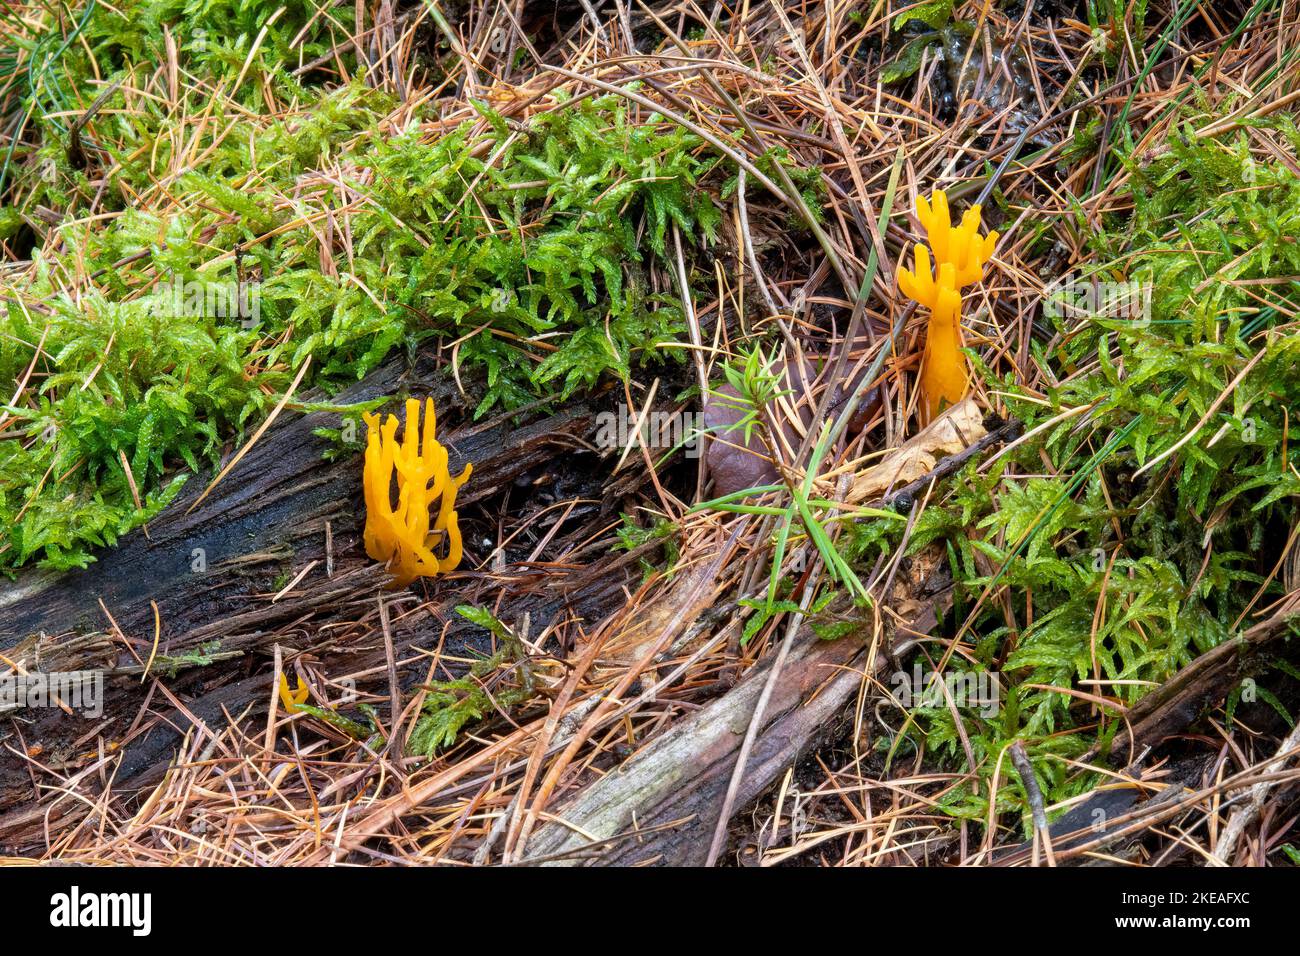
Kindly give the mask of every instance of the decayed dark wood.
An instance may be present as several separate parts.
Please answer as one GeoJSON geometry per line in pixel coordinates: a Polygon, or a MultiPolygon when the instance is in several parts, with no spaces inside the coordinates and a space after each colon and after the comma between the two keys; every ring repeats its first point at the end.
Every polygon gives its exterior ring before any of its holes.
{"type": "MultiPolygon", "coordinates": [[[[339,642],[319,625],[342,616],[337,600],[365,601],[374,613],[384,575],[376,565],[354,560],[352,569],[286,600],[297,627],[267,631],[256,626],[267,610],[259,607],[200,627],[179,638],[187,646],[200,646],[205,636],[222,635],[216,663],[168,673],[156,663],[151,673],[185,704],[184,711],[170,707],[157,695],[152,708],[162,717],[149,731],[123,742],[113,777],[113,789],[118,796],[150,788],[161,780],[179,743],[196,719],[217,734],[226,728],[226,714],[241,714],[247,720],[262,721],[273,689],[266,667],[251,676],[237,658],[275,641],[287,655],[306,650],[327,674],[379,672],[387,657],[381,641],[339,642]]],[[[626,587],[640,576],[639,562],[654,546],[649,544],[610,560],[541,577],[511,599],[500,612],[514,622],[526,613],[537,627],[560,616],[596,621],[623,605],[626,587]]],[[[52,807],[32,790],[27,766],[8,749],[0,752],[0,853],[19,853],[42,846],[46,828],[64,819],[84,816],[90,804],[66,798],[52,807]]],[[[436,597],[447,623],[431,612],[404,619],[392,610],[391,633],[396,656],[408,658],[414,645],[429,648],[439,644],[459,655],[491,652],[486,633],[446,610],[461,599],[456,588],[443,588],[436,597]]],[[[40,743],[42,765],[58,772],[79,765],[75,754],[67,750],[67,741],[81,736],[97,723],[45,709],[24,712],[24,744],[40,743]]],[[[99,730],[113,741],[131,724],[148,685],[139,684],[140,664],[106,668],[106,721],[99,730]]],[[[85,668],[90,660],[112,658],[114,643],[100,633],[64,639],[26,642],[23,647],[49,670],[85,668]]],[[[424,679],[424,665],[399,673],[403,693],[410,693],[424,679]]],[[[97,794],[97,778],[82,783],[97,794]]],[[[7,736],[0,724],[0,742],[7,736]]]]}
{"type": "MultiPolygon", "coordinates": [[[[1085,801],[1076,805],[1049,827],[1057,865],[1079,865],[1090,861],[1070,858],[1083,848],[1117,858],[1124,858],[1132,846],[1146,835],[1143,831],[1130,829],[1133,814],[1140,809],[1150,812],[1157,807],[1170,805],[1186,794],[1201,787],[1214,762],[1212,755],[1200,754],[1170,761],[1156,784],[1139,782],[1135,777],[1129,786],[1121,786],[1121,778],[1108,777],[1085,801]]],[[[1031,840],[1019,844],[995,849],[991,863],[1000,866],[1022,865],[1032,859],[1033,845],[1031,840]]],[[[1106,861],[1101,859],[1092,862],[1107,866],[1106,861]]]]}
{"type": "MultiPolygon", "coordinates": [[[[321,625],[374,613],[386,579],[382,569],[365,557],[358,541],[363,515],[360,459],[352,455],[331,463],[321,458],[328,445],[312,431],[341,425],[338,415],[326,412],[298,414],[287,409],[205,501],[187,513],[211,477],[200,476],[145,530],[131,532],[87,568],[59,574],[33,570],[0,585],[0,653],[23,669],[44,671],[101,670],[105,673],[105,715],[99,721],[49,708],[22,712],[20,723],[0,722],[0,846],[17,847],[40,836],[46,808],[36,803],[30,767],[14,751],[26,748],[55,773],[79,765],[71,743],[93,732],[123,744],[114,782],[118,791],[148,784],[169,761],[190,720],[155,696],[153,706],[166,716],[156,727],[125,742],[120,737],[133,722],[151,682],[139,683],[154,637],[154,604],[158,605],[159,639],[151,677],[162,678],[195,717],[225,726],[222,707],[257,714],[270,694],[266,673],[251,677],[241,658],[279,642],[287,652],[305,649],[343,674],[384,660],[382,641],[338,648],[339,631],[321,625]],[[277,584],[311,568],[282,599],[271,601],[277,584]],[[326,521],[330,524],[335,574],[326,574],[326,521]],[[207,568],[195,571],[196,549],[202,549],[207,568]]],[[[464,404],[447,375],[424,357],[412,367],[400,356],[332,399],[340,405],[404,393],[435,398],[454,470],[471,461],[475,472],[457,500],[464,517],[476,503],[491,499],[589,442],[594,426],[593,409],[581,402],[519,424],[507,417],[475,425],[455,410],[464,404]]],[[[540,630],[556,615],[600,616],[623,599],[622,585],[639,574],[634,553],[595,567],[580,566],[511,573],[506,614],[528,614],[540,630]]],[[[395,650],[404,656],[412,645],[443,645],[453,657],[486,650],[487,634],[454,616],[449,628],[432,613],[401,620],[394,611],[391,634],[395,650]]],[[[437,582],[447,606],[474,580],[437,582]]],[[[60,812],[82,813],[77,801],[66,801],[60,812]]],[[[421,678],[413,672],[400,675],[408,687],[421,678]]],[[[483,558],[481,541],[466,547],[483,558]]]]}
{"type": "MultiPolygon", "coordinates": [[[[529,841],[523,863],[554,865],[626,865],[650,863],[673,866],[703,864],[746,728],[768,675],[771,659],[750,671],[730,692],[687,717],[620,767],[589,786],[554,813],[561,821],[539,828],[529,841]]],[[[807,627],[798,635],[765,711],[764,724],[754,744],[734,809],[737,815],[774,784],[782,773],[801,757],[841,735],[844,729],[841,720],[861,686],[869,662],[877,675],[887,666],[888,656],[881,648],[870,663],[864,637],[870,630],[865,621],[859,632],[833,641],[821,640],[807,627]]],[[[952,594],[945,590],[918,611],[907,627],[910,633],[929,633],[952,594]]]]}
{"type": "MultiPolygon", "coordinates": [[[[145,529],[132,531],[85,569],[59,573],[32,571],[0,585],[0,651],[37,632],[51,634],[109,628],[100,599],[124,631],[153,633],[152,599],[158,603],[165,636],[180,633],[248,608],[248,594],[264,590],[280,574],[324,557],[326,521],[338,539],[357,534],[363,514],[359,460],[348,456],[331,464],[321,458],[328,444],[311,433],[321,427],[339,428],[339,416],[324,412],[299,415],[286,411],[206,500],[189,513],[209,478],[193,479],[171,505],[145,529]]],[[[591,409],[575,403],[559,414],[516,428],[507,420],[487,428],[466,426],[440,436],[450,451],[453,471],[467,461],[474,463],[474,476],[457,501],[461,509],[495,494],[516,477],[570,447],[591,429],[591,409]]],[[[455,421],[452,409],[463,404],[446,372],[435,372],[431,362],[420,362],[412,370],[401,358],[391,360],[363,381],[334,397],[335,404],[349,404],[403,391],[435,398],[442,420],[455,421]]]]}

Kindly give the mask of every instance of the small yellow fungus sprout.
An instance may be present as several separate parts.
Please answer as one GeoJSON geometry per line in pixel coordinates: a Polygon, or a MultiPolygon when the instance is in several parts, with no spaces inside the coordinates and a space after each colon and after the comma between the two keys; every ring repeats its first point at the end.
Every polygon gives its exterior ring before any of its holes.
{"type": "Polygon", "coordinates": [[[991,256],[999,234],[995,231],[980,237],[980,206],[973,205],[956,228],[952,227],[946,194],[941,190],[936,190],[929,204],[919,195],[916,202],[917,216],[926,231],[930,247],[920,243],[915,250],[915,272],[901,267],[897,273],[900,291],[931,311],[919,380],[922,401],[921,416],[923,425],[936,417],[944,407],[962,401],[969,388],[969,376],[962,350],[961,305],[960,289],[984,278],[984,266],[991,256]],[[931,266],[931,249],[935,266],[931,266]]]}
{"type": "Polygon", "coordinates": [[[473,470],[468,463],[459,478],[449,475],[447,450],[436,440],[436,415],[432,400],[426,400],[423,430],[420,426],[420,402],[412,398],[406,401],[406,416],[402,442],[397,441],[398,418],[389,415],[381,425],[378,415],[364,414],[368,432],[363,481],[367,515],[364,536],[367,555],[386,564],[393,576],[392,588],[404,588],[418,577],[430,577],[456,569],[462,558],[462,543],[455,503],[456,494],[473,470]],[[445,536],[447,540],[447,557],[439,559],[433,552],[445,536]],[[437,514],[430,528],[430,508],[440,498],[437,514]],[[394,476],[396,480],[397,504],[392,503],[394,476]]]}
{"type": "Polygon", "coordinates": [[[280,702],[288,714],[296,713],[309,698],[309,689],[303,682],[300,675],[297,679],[297,688],[291,691],[285,674],[282,671],[280,675],[279,692],[280,702]]]}
{"type": "Polygon", "coordinates": [[[960,294],[955,287],[953,265],[945,262],[940,268],[940,276],[936,288],[935,304],[932,309],[920,374],[920,386],[929,420],[937,416],[945,404],[952,405],[962,400],[969,389],[969,379],[965,358],[961,352],[963,346],[960,317],[961,305],[960,294]]]}

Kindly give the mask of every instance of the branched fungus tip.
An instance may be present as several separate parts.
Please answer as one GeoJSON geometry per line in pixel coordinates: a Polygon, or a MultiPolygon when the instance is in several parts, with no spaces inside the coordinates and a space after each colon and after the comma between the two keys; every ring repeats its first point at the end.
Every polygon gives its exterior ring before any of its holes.
{"type": "Polygon", "coordinates": [[[462,558],[462,544],[455,504],[457,492],[473,471],[469,463],[457,478],[449,474],[447,450],[436,440],[436,415],[432,399],[426,399],[423,430],[420,426],[420,401],[408,398],[402,441],[397,441],[398,417],[389,415],[382,423],[378,414],[364,414],[368,430],[363,483],[367,515],[364,536],[367,555],[386,564],[393,576],[390,587],[402,589],[419,577],[431,577],[456,569],[462,558]],[[447,541],[447,556],[439,559],[434,552],[444,537],[447,541]],[[440,505],[430,528],[430,509],[436,500],[440,505]],[[393,504],[394,478],[398,502],[393,504]]]}

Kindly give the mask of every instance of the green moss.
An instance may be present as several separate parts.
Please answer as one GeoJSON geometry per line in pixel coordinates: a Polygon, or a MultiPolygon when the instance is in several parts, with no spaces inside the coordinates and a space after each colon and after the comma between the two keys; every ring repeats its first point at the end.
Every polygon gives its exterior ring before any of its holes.
{"type": "MultiPolygon", "coordinates": [[[[1176,133],[1165,156],[1145,167],[1131,161],[1133,212],[1095,237],[1095,263],[1082,279],[1135,282],[1150,289],[1150,316],[1058,315],[1051,349],[1035,342],[1036,359],[1058,385],[1048,389],[1046,406],[1007,377],[985,376],[1029,430],[1082,405],[1091,409],[1051,426],[982,475],[971,465],[954,482],[944,505],[923,510],[910,537],[913,552],[939,541],[948,550],[957,604],[942,634],[960,635],[971,657],[954,659],[949,668],[998,671],[1004,699],[992,717],[970,707],[959,710],[979,784],[954,790],[943,807],[955,816],[987,821],[989,785],[1002,759],[998,810],[1027,814],[1023,791],[1001,756],[1012,740],[1023,742],[1048,800],[1060,801],[1094,786],[1096,779],[1066,762],[1097,745],[1104,751],[1124,723],[1114,707],[1096,710],[1067,691],[1100,694],[1130,706],[1197,656],[1240,631],[1243,614],[1269,604],[1284,592],[1273,573],[1288,535],[1300,519],[1300,448],[1285,436],[1300,398],[1300,337],[1280,327],[1294,311],[1300,265],[1300,184],[1285,165],[1251,161],[1243,140],[1202,140],[1176,133]]],[[[968,758],[953,715],[946,707],[916,707],[903,734],[881,742],[893,754],[921,744],[944,762],[965,770],[968,758]]],[[[887,545],[884,531],[864,529],[849,541],[850,548],[887,545]]],[[[1296,145],[1296,129],[1281,119],[1276,131],[1296,145]]],[[[1282,685],[1294,676],[1275,667],[1271,678],[1282,685]]],[[[1260,700],[1278,699],[1263,687],[1260,700]]]]}
{"type": "Polygon", "coordinates": [[[477,722],[494,712],[506,713],[534,697],[535,687],[525,647],[503,623],[483,608],[464,605],[457,608],[459,614],[490,633],[500,647],[491,656],[475,661],[465,676],[450,681],[436,681],[427,686],[421,714],[410,737],[408,749],[411,753],[429,757],[454,745],[463,727],[477,722]]]}
{"type": "MultiPolygon", "coordinates": [[[[333,388],[364,376],[394,350],[434,338],[455,338],[462,377],[479,384],[477,414],[542,398],[562,399],[608,375],[627,377],[637,365],[681,355],[664,348],[683,332],[680,308],[649,290],[642,271],[675,227],[695,241],[710,241],[720,216],[699,184],[716,163],[695,137],[662,123],[628,124],[621,99],[586,100],[538,117],[526,133],[513,133],[496,114],[431,139],[414,126],[394,133],[386,124],[391,98],[358,82],[325,93],[301,88],[284,67],[286,52],[270,40],[261,66],[273,88],[301,99],[303,106],[276,120],[212,100],[212,120],[193,144],[193,127],[161,104],[115,92],[96,150],[121,214],[91,230],[74,219],[98,191],[64,161],[48,183],[29,161],[9,195],[22,205],[0,209],[0,223],[52,202],[68,213],[54,257],[35,253],[34,274],[0,315],[0,378],[18,382],[32,365],[30,386],[8,412],[22,441],[0,443],[0,571],[35,560],[59,569],[86,564],[92,552],[159,512],[185,475],[216,463],[223,450],[264,418],[309,357],[312,371],[303,385],[333,388]],[[176,143],[202,160],[176,175],[176,143]],[[349,236],[323,245],[325,216],[349,236]],[[254,311],[204,306],[205,301],[255,302],[254,311]],[[325,169],[340,170],[338,183],[319,179],[325,169]]],[[[127,72],[149,55],[155,23],[105,30],[97,16],[85,30],[92,52],[127,72]]],[[[237,37],[197,62],[203,70],[221,71],[248,47],[237,37]]],[[[48,152],[61,156],[57,130],[45,126],[48,152]]],[[[170,5],[151,12],[165,22],[170,5]]]]}

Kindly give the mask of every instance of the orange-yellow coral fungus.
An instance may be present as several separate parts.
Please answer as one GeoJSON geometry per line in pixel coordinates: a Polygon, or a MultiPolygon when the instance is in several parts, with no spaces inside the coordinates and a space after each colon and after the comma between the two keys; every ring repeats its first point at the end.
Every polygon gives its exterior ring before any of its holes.
{"type": "Polygon", "coordinates": [[[969,379],[965,358],[961,352],[963,346],[960,320],[961,298],[955,286],[953,265],[945,262],[939,269],[939,279],[936,285],[935,304],[932,309],[919,379],[922,396],[926,403],[927,421],[938,415],[944,405],[954,405],[964,398],[969,388],[969,379]]]}
{"type": "Polygon", "coordinates": [[[304,683],[300,675],[297,679],[297,688],[291,691],[285,674],[281,671],[279,687],[279,697],[286,712],[290,714],[297,713],[300,708],[309,699],[309,689],[304,683]]]}
{"type": "Polygon", "coordinates": [[[999,235],[995,230],[980,237],[981,209],[979,204],[972,205],[963,216],[961,223],[956,227],[952,227],[947,197],[943,190],[936,190],[929,205],[921,195],[916,198],[916,215],[925,230],[936,264],[951,263],[955,270],[955,283],[958,290],[975,282],[982,281],[984,276],[983,266],[990,259],[999,235]]]}
{"type": "Polygon", "coordinates": [[[926,231],[930,247],[920,243],[915,250],[916,271],[900,268],[897,273],[900,291],[931,310],[919,380],[922,424],[932,420],[946,404],[955,404],[965,397],[970,385],[965,359],[962,353],[961,304],[960,289],[984,278],[984,266],[991,256],[998,237],[996,230],[980,237],[980,207],[976,204],[968,210],[957,227],[952,227],[946,195],[942,190],[936,190],[929,204],[919,195],[916,202],[917,217],[926,231]],[[931,249],[934,256],[933,269],[931,263],[931,249]]]}
{"type": "Polygon", "coordinates": [[[456,493],[473,472],[468,463],[459,478],[449,475],[447,450],[436,440],[436,414],[432,400],[426,400],[423,430],[420,426],[420,402],[412,398],[406,401],[406,420],[401,443],[396,438],[399,420],[390,415],[381,423],[378,415],[364,414],[368,430],[363,482],[367,514],[364,537],[367,555],[386,564],[393,575],[392,588],[404,588],[418,577],[431,577],[454,570],[462,559],[462,544],[455,504],[456,493]],[[447,540],[447,556],[440,559],[433,552],[445,536],[447,540]],[[436,517],[430,528],[430,507],[441,497],[436,517]],[[394,478],[397,492],[396,507],[392,501],[394,478]]]}

